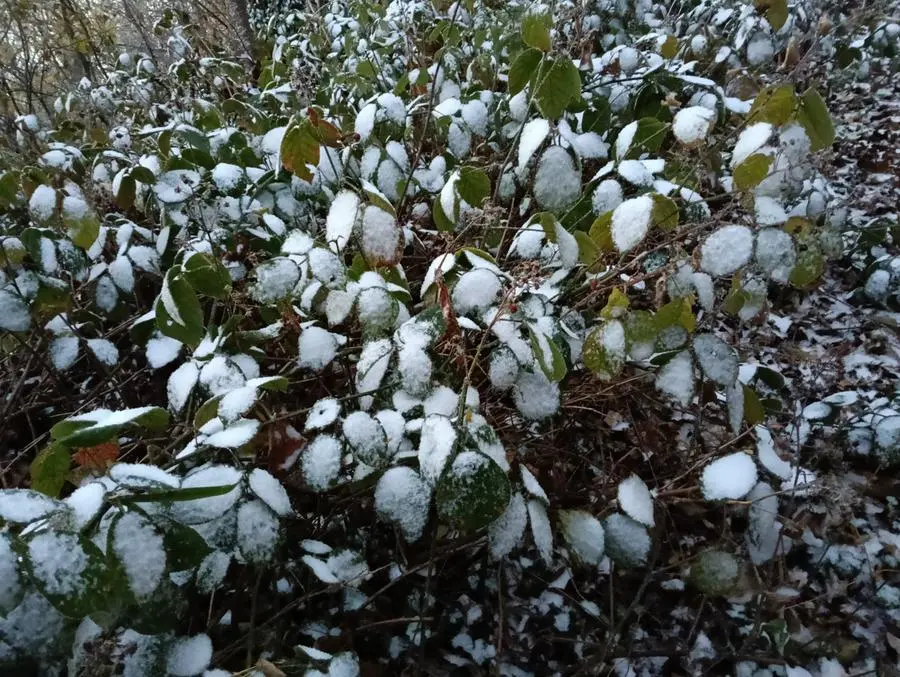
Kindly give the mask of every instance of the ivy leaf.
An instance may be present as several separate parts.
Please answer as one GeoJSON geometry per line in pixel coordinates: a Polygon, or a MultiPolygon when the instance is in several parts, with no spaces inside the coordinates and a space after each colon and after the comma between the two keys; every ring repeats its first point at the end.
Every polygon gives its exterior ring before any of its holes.
{"type": "Polygon", "coordinates": [[[536,78],[535,100],[542,116],[549,120],[557,120],[569,104],[581,96],[581,81],[579,71],[569,58],[560,57],[553,59],[548,58],[541,62],[536,78]]]}
{"type": "Polygon", "coordinates": [[[739,190],[748,190],[755,187],[765,179],[768,174],[773,158],[770,156],[759,153],[754,153],[748,157],[734,169],[733,178],[735,187],[739,190]]]}
{"type": "Polygon", "coordinates": [[[793,85],[789,84],[773,85],[761,90],[755,98],[748,115],[748,123],[767,122],[777,126],[785,124],[792,118],[797,105],[797,100],[793,85]]]}
{"type": "Polygon", "coordinates": [[[810,88],[805,91],[802,96],[797,116],[798,121],[804,128],[811,141],[811,151],[817,151],[829,147],[835,142],[835,130],[824,100],[815,88],[810,88]]]}
{"type": "Polygon", "coordinates": [[[36,456],[30,466],[31,488],[54,498],[58,497],[68,475],[71,463],[70,453],[66,447],[59,443],[53,443],[47,447],[36,456]]]}
{"type": "Polygon", "coordinates": [[[543,57],[543,53],[539,50],[534,48],[528,48],[521,52],[512,63],[510,69],[508,77],[508,89],[511,96],[521,92],[535,73],[543,57]]]}
{"type": "Polygon", "coordinates": [[[549,14],[541,13],[529,13],[524,17],[522,28],[522,33],[523,41],[529,46],[545,52],[549,52],[552,46],[550,34],[550,30],[552,26],[552,22],[549,14]]]}
{"type": "Polygon", "coordinates": [[[484,171],[471,167],[462,167],[460,170],[460,175],[455,187],[460,197],[473,207],[478,207],[490,194],[491,186],[490,179],[484,171]]]}

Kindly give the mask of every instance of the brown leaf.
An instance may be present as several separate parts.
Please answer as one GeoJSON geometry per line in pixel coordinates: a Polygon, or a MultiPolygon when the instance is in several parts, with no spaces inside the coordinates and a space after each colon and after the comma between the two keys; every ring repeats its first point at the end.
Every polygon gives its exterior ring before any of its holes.
{"type": "Polygon", "coordinates": [[[82,448],[72,455],[72,458],[79,467],[91,470],[104,471],[117,460],[119,453],[119,445],[115,442],[109,442],[86,448],[82,448]]]}

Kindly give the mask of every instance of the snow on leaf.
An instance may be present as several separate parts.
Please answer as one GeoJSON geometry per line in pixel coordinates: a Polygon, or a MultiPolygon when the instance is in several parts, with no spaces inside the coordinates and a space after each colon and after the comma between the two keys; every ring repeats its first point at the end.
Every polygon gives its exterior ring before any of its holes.
{"type": "Polygon", "coordinates": [[[240,554],[248,563],[261,564],[269,563],[273,558],[279,537],[279,523],[272,511],[260,499],[242,502],[237,511],[237,544],[240,554]]]}
{"type": "Polygon", "coordinates": [[[550,129],[550,124],[546,119],[537,118],[528,122],[523,126],[519,141],[518,154],[518,172],[523,172],[530,159],[541,145],[549,133],[550,129]]]}
{"type": "Polygon", "coordinates": [[[701,489],[706,500],[735,500],[743,498],[753,488],[757,480],[757,470],[753,459],[747,454],[743,452],[736,452],[718,459],[708,464],[704,469],[701,476],[701,489]]]}
{"type": "Polygon", "coordinates": [[[7,489],[0,492],[0,519],[6,522],[15,523],[29,523],[47,516],[59,510],[63,507],[62,503],[41,493],[28,489],[7,489]]]}
{"type": "Polygon", "coordinates": [[[645,483],[636,475],[632,475],[618,484],[617,496],[620,507],[629,517],[649,527],[654,526],[653,498],[645,483]]]}
{"type": "Polygon", "coordinates": [[[516,492],[512,496],[503,514],[490,525],[488,532],[489,549],[493,560],[501,559],[510,553],[521,544],[527,524],[528,516],[525,500],[520,492],[516,492]]]}
{"type": "Polygon", "coordinates": [[[341,406],[339,401],[334,398],[324,398],[317,401],[311,408],[307,415],[304,431],[310,431],[322,429],[330,425],[336,421],[340,413],[341,406]]]}
{"type": "Polygon", "coordinates": [[[426,417],[421,430],[418,453],[419,467],[420,472],[425,479],[433,485],[437,483],[452,452],[456,443],[456,430],[447,416],[432,415],[426,417]]]}
{"type": "Polygon", "coordinates": [[[396,466],[386,471],[379,479],[374,494],[375,508],[379,515],[397,525],[407,542],[417,541],[421,536],[427,523],[431,496],[431,487],[411,468],[404,466],[396,466]]]}
{"type": "Polygon", "coordinates": [[[536,499],[532,499],[528,501],[527,507],[533,539],[539,555],[544,563],[548,566],[552,563],[553,549],[553,537],[551,524],[547,514],[547,510],[544,503],[536,499]]]}
{"type": "Polygon", "coordinates": [[[581,192],[581,174],[569,152],[559,146],[551,146],[541,155],[535,176],[533,189],[535,198],[543,208],[557,213],[561,213],[578,199],[581,192]]]}
{"type": "Polygon", "coordinates": [[[731,274],[748,263],[753,252],[753,233],[748,227],[737,225],[727,225],[717,230],[705,240],[701,248],[701,266],[703,270],[714,276],[722,276],[731,274]]]}
{"type": "Polygon", "coordinates": [[[651,222],[654,203],[652,198],[644,195],[624,201],[613,210],[611,226],[611,234],[614,245],[622,253],[628,252],[640,243],[647,234],[651,222]]]}
{"type": "Polygon", "coordinates": [[[213,646],[209,637],[205,634],[199,634],[194,636],[180,638],[170,647],[166,659],[166,667],[168,674],[174,677],[192,677],[200,674],[208,667],[212,657],[213,646]]]}
{"type": "Polygon", "coordinates": [[[130,512],[121,516],[115,523],[112,547],[127,576],[129,587],[139,601],[147,598],[156,590],[166,569],[166,554],[163,543],[163,538],[145,517],[135,512],[130,512]]]}
{"type": "Polygon", "coordinates": [[[646,564],[651,545],[651,540],[646,528],[640,523],[621,513],[613,513],[602,522],[605,534],[606,554],[619,566],[627,568],[637,567],[646,564]]]}
{"type": "Polygon", "coordinates": [[[695,355],[703,373],[707,378],[724,387],[732,385],[737,378],[738,370],[738,357],[736,351],[721,339],[711,334],[699,334],[693,338],[693,347],[695,355]]]}
{"type": "Polygon", "coordinates": [[[573,554],[583,563],[596,566],[600,564],[603,558],[605,550],[605,534],[602,524],[591,514],[582,510],[562,510],[559,515],[562,535],[567,542],[573,554]]]}
{"type": "Polygon", "coordinates": [[[342,447],[338,439],[330,435],[318,435],[303,451],[301,459],[301,466],[305,480],[315,491],[325,491],[332,485],[337,478],[341,465],[342,447]]]}

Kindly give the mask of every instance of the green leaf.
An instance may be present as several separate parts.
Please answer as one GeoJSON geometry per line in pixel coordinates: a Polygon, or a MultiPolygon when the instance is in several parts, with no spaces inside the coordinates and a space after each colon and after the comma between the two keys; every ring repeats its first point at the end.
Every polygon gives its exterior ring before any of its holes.
{"type": "MultiPolygon", "coordinates": [[[[85,536],[60,533],[60,537],[71,540],[72,551],[80,550],[79,557],[84,562],[80,572],[67,572],[78,584],[77,589],[68,594],[60,594],[56,580],[48,581],[42,574],[43,568],[36,568],[31,560],[30,553],[26,552],[24,567],[34,585],[51,604],[65,616],[72,618],[82,618],[104,608],[109,589],[110,579],[102,552],[85,536]]],[[[31,536],[35,538],[43,536],[46,532],[41,532],[31,536]]]]}
{"type": "Polygon", "coordinates": [[[660,54],[666,59],[672,59],[677,55],[678,49],[678,40],[673,35],[668,35],[660,48],[660,54]]]}
{"type": "Polygon", "coordinates": [[[31,488],[54,498],[58,497],[68,475],[71,464],[71,456],[69,450],[63,445],[59,443],[53,443],[38,454],[30,465],[31,488]]]}
{"type": "Polygon", "coordinates": [[[468,531],[475,531],[488,525],[502,515],[510,499],[510,484],[505,472],[490,457],[474,451],[465,451],[458,455],[439,481],[436,492],[436,505],[439,518],[452,526],[468,531]]]}
{"type": "Polygon", "coordinates": [[[638,155],[642,152],[655,152],[659,150],[666,136],[668,129],[668,125],[657,118],[651,117],[644,117],[639,120],[637,129],[634,136],[628,156],[638,155]]]}
{"type": "Polygon", "coordinates": [[[651,196],[653,200],[653,206],[651,216],[653,223],[665,231],[669,232],[677,228],[679,221],[679,209],[675,201],[668,197],[659,193],[653,193],[651,196]]]}
{"type": "Polygon", "coordinates": [[[100,221],[92,211],[78,219],[73,219],[64,217],[63,220],[67,228],[67,233],[72,243],[84,250],[88,250],[96,240],[100,231],[100,221]]]}
{"type": "Polygon", "coordinates": [[[443,232],[451,232],[456,228],[444,212],[439,196],[434,199],[432,206],[432,216],[437,230],[443,232]]]}
{"type": "Polygon", "coordinates": [[[377,72],[374,66],[370,60],[361,60],[356,67],[356,74],[365,78],[374,80],[377,76],[377,72]]]}
{"type": "Polygon", "coordinates": [[[534,355],[537,358],[539,366],[549,380],[555,382],[562,380],[567,372],[567,368],[565,360],[559,348],[554,340],[550,337],[544,336],[544,343],[549,351],[549,356],[542,347],[542,342],[536,332],[529,325],[528,329],[531,348],[534,355]]]}
{"type": "Polygon", "coordinates": [[[184,276],[191,287],[203,294],[219,299],[225,298],[227,292],[230,288],[231,278],[229,272],[219,260],[209,254],[198,252],[192,254],[183,264],[184,276]]]}
{"type": "Polygon", "coordinates": [[[306,164],[317,166],[319,161],[320,146],[313,132],[311,122],[307,119],[303,119],[299,123],[289,126],[283,138],[280,150],[282,165],[301,179],[308,181],[312,180],[312,173],[306,164]]]}
{"type": "Polygon", "coordinates": [[[799,288],[808,288],[814,285],[821,277],[824,272],[825,264],[824,258],[818,247],[808,245],[799,249],[796,263],[790,274],[789,279],[792,284],[799,288]]]}
{"type": "Polygon", "coordinates": [[[754,389],[742,383],[744,399],[744,418],[751,427],[762,422],[765,418],[765,409],[758,395],[754,389]]]}
{"type": "Polygon", "coordinates": [[[550,32],[552,25],[551,17],[547,14],[543,13],[528,13],[523,20],[522,31],[523,41],[529,46],[545,52],[549,52],[552,46],[550,32]]]}
{"type": "Polygon", "coordinates": [[[586,231],[577,230],[573,234],[579,246],[579,261],[588,267],[588,270],[593,273],[599,272],[602,267],[599,261],[603,253],[597,246],[586,231]]]}
{"type": "Polygon", "coordinates": [[[19,190],[19,177],[18,172],[12,171],[8,171],[0,175],[0,206],[7,207],[15,201],[19,190]]]}
{"type": "Polygon", "coordinates": [[[831,146],[835,140],[835,130],[824,99],[814,87],[805,91],[802,96],[797,116],[797,120],[804,128],[811,141],[811,151],[817,151],[831,146]]]}
{"type": "Polygon", "coordinates": [[[671,301],[663,306],[655,313],[654,318],[657,329],[661,331],[673,326],[680,326],[690,333],[694,331],[696,327],[696,318],[692,309],[692,301],[691,297],[683,297],[671,301]]]}
{"type": "Polygon", "coordinates": [[[584,112],[582,118],[582,129],[583,133],[592,132],[602,134],[610,128],[611,110],[608,100],[602,97],[597,97],[591,101],[591,107],[584,112]]]}
{"type": "Polygon", "coordinates": [[[156,177],[150,169],[141,165],[137,165],[131,169],[130,174],[136,181],[139,181],[144,184],[151,185],[156,183],[156,177]]]}
{"type": "Polygon", "coordinates": [[[157,326],[162,333],[192,346],[196,346],[202,339],[205,333],[203,323],[202,309],[193,288],[181,274],[182,270],[180,266],[174,266],[167,271],[162,290],[155,304],[157,326]],[[174,306],[178,316],[174,317],[167,308],[164,299],[168,299],[168,303],[174,306]]]}
{"type": "Polygon", "coordinates": [[[735,187],[739,190],[749,190],[754,188],[766,178],[773,160],[771,156],[758,153],[754,153],[748,157],[734,169],[733,177],[735,187]]]}
{"type": "Polygon", "coordinates": [[[544,54],[539,50],[534,48],[528,48],[520,53],[512,63],[510,67],[508,78],[508,88],[510,95],[514,95],[523,90],[537,70],[544,54]]]}
{"type": "Polygon", "coordinates": [[[175,132],[177,136],[194,148],[202,151],[208,154],[210,150],[210,145],[209,140],[206,135],[197,130],[186,127],[182,127],[175,132]]]}
{"type": "Polygon", "coordinates": [[[600,252],[610,252],[614,251],[614,245],[611,236],[611,229],[612,211],[609,211],[596,219],[591,226],[589,232],[589,236],[600,252]]]}
{"type": "Polygon", "coordinates": [[[89,447],[109,441],[127,427],[136,426],[155,431],[165,430],[169,422],[169,412],[161,407],[140,407],[132,409],[121,410],[111,414],[104,410],[89,412],[61,421],[51,428],[51,438],[70,448],[77,447],[89,447]]]}
{"type": "Polygon", "coordinates": [[[767,122],[777,126],[785,124],[792,118],[797,104],[797,98],[792,84],[784,84],[782,85],[772,85],[761,90],[755,98],[748,115],[748,123],[767,122]]]}
{"type": "Polygon", "coordinates": [[[144,493],[121,497],[119,501],[124,504],[141,503],[164,503],[186,501],[190,501],[223,495],[234,489],[236,485],[217,485],[217,486],[185,488],[144,492],[144,493]]]}
{"type": "Polygon", "coordinates": [[[616,287],[610,294],[607,303],[600,312],[600,316],[606,320],[619,319],[623,317],[629,308],[630,301],[626,294],[616,287]]]}
{"type": "Polygon", "coordinates": [[[592,329],[585,338],[582,357],[585,367],[597,376],[604,380],[608,380],[617,376],[623,369],[626,357],[624,327],[618,320],[611,320],[592,329]]]}
{"type": "Polygon", "coordinates": [[[535,100],[538,108],[543,116],[550,120],[557,120],[572,101],[581,98],[581,81],[579,72],[571,60],[565,57],[548,58],[540,63],[536,79],[535,100]]]}
{"type": "Polygon", "coordinates": [[[490,195],[491,185],[488,175],[482,170],[471,167],[462,167],[460,170],[460,175],[455,187],[460,197],[473,207],[479,207],[484,200],[490,195]]]}
{"type": "Polygon", "coordinates": [[[533,217],[532,222],[537,221],[540,223],[547,239],[551,243],[557,243],[557,234],[556,227],[558,222],[554,214],[547,212],[541,212],[533,217]]]}
{"type": "Polygon", "coordinates": [[[168,565],[171,571],[182,571],[198,566],[211,551],[210,547],[202,537],[192,528],[174,521],[167,521],[164,527],[163,536],[168,565]]]}
{"type": "Polygon", "coordinates": [[[218,415],[218,405],[224,395],[217,395],[206,400],[198,409],[194,417],[193,424],[194,428],[198,430],[204,425],[218,415]]]}
{"type": "Polygon", "coordinates": [[[774,31],[779,31],[785,24],[789,16],[787,0],[757,0],[755,4],[757,11],[765,12],[766,18],[774,31]]]}
{"type": "Polygon", "coordinates": [[[116,195],[116,203],[121,210],[126,211],[132,207],[134,203],[136,194],[136,183],[134,178],[129,174],[125,174],[122,178],[119,184],[119,189],[116,195]]]}
{"type": "Polygon", "coordinates": [[[779,372],[764,366],[760,366],[756,368],[755,377],[774,390],[780,390],[784,388],[786,383],[784,376],[779,372]]]}

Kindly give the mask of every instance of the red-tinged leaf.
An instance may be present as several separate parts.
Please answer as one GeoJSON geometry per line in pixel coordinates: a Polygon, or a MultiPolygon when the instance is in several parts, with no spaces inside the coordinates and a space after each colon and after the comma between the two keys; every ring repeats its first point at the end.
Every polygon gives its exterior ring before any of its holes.
{"type": "Polygon", "coordinates": [[[119,453],[119,447],[118,443],[112,442],[108,442],[85,448],[80,449],[72,455],[72,458],[79,467],[92,470],[104,471],[117,460],[119,453]]]}

